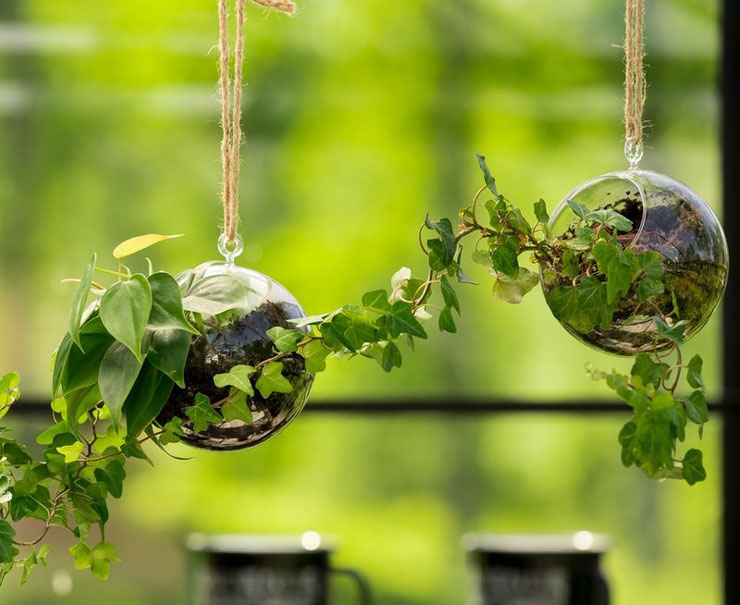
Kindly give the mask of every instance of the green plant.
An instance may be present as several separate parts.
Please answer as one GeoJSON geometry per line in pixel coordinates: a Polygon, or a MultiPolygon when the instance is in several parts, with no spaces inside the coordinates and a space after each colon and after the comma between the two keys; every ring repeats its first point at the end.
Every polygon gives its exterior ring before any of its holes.
{"type": "MultiPolygon", "coordinates": [[[[173,236],[148,235],[128,240],[113,250],[119,266],[114,270],[98,267],[95,255],[79,281],[70,311],[68,331],[54,355],[52,382],[54,423],[36,438],[41,450],[36,458],[4,430],[0,434],[0,581],[15,566],[23,568],[22,583],[38,563],[45,564],[48,547],[43,541],[52,526],[67,529],[76,541],[70,550],[77,568],[87,568],[104,580],[117,553],[105,537],[108,497],[121,498],[129,457],[151,462],[142,446],[148,440],[161,448],[182,438],[184,422],[196,433],[224,420],[251,423],[255,390],[264,398],[293,389],[283,369],[298,356],[310,374],[326,370],[326,359],[360,356],[375,359],[386,372],[402,365],[403,347],[413,350],[416,339],[425,339],[435,311],[439,330],[454,333],[460,305],[454,284],[473,284],[461,268],[462,240],[475,238],[471,259],[488,267],[493,277],[493,296],[516,304],[543,279],[546,298],[556,318],[582,333],[609,326],[617,315],[623,321],[650,310],[655,329],[653,352],[638,354],[629,376],[588,369],[594,379],[603,379],[634,412],[619,434],[624,466],[636,465],[653,478],[684,478],[690,485],[705,478],[701,451],[691,448],[679,459],[676,446],[685,440],[689,420],[701,429],[708,419],[700,356],[683,363],[681,349],[685,324],[664,279],[664,259],[657,252],[633,252],[626,237],[634,227],[626,212],[607,207],[591,211],[572,203],[575,219],[562,235],[552,237],[546,203],[540,199],[534,206],[534,225],[497,189],[496,182],[479,155],[485,183],[460,215],[457,229],[447,217],[433,222],[428,216],[419,230],[419,242],[430,266],[424,278],[415,277],[404,267],[391,278],[391,288],[365,292],[359,305],[346,305],[330,313],[290,321],[295,327],[275,326],[266,331],[275,346],[253,365],[239,364],[213,377],[215,387],[229,390],[218,402],[198,392],[182,418],[156,421],[175,386],[185,387],[185,365],[195,337],[206,335],[206,323],[230,323],[234,310],[243,307],[248,294],[243,283],[226,273],[208,276],[190,272],[178,279],[165,272],[155,272],[147,260],[147,273],[132,273],[122,259],[173,236]],[[29,517],[42,523],[38,535],[30,540],[17,540],[13,523],[29,517]],[[686,397],[676,393],[684,370],[691,393],[686,397]],[[108,287],[92,279],[96,272],[115,280],[108,287]],[[90,294],[96,301],[86,307],[90,294]]],[[[0,380],[0,419],[19,396],[17,373],[9,373],[0,380]]]]}

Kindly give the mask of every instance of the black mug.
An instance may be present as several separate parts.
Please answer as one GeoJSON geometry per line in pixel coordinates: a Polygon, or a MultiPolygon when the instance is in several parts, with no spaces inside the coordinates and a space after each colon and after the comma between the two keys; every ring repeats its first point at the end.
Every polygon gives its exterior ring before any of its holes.
{"type": "Polygon", "coordinates": [[[608,540],[604,537],[586,531],[568,535],[470,535],[463,538],[472,570],[472,602],[478,605],[609,605],[609,591],[607,582],[601,570],[601,558],[608,546],[608,540]]]}
{"type": "Polygon", "coordinates": [[[353,580],[357,586],[360,605],[368,605],[372,602],[369,584],[359,572],[351,569],[332,567],[330,558],[335,549],[327,544],[316,532],[308,532],[299,537],[285,537],[242,535],[210,535],[192,534],[187,541],[189,555],[189,581],[188,604],[193,605],[330,605],[330,576],[345,576],[353,580]]]}

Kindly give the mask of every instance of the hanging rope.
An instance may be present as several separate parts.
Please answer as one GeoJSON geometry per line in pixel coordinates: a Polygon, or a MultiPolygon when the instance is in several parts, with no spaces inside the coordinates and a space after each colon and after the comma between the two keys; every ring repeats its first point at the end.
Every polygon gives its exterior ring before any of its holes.
{"type": "MultiPolygon", "coordinates": [[[[240,150],[242,138],[241,121],[241,104],[244,40],[245,6],[247,0],[235,0],[236,10],[236,37],[234,48],[233,85],[230,81],[229,67],[230,59],[227,0],[218,0],[219,30],[219,85],[221,97],[221,123],[223,133],[221,147],[223,189],[222,194],[224,216],[223,232],[228,242],[235,242],[239,220],[238,211],[238,198],[240,163],[240,150]]],[[[252,0],[254,3],[292,15],[297,7],[291,0],[252,0]]]]}
{"type": "Polygon", "coordinates": [[[644,51],[643,47],[644,41],[644,0],[626,0],[625,17],[625,42],[624,46],[625,58],[625,115],[626,143],[637,147],[641,146],[643,134],[643,120],[642,115],[646,97],[646,79],[643,64],[644,51]]]}

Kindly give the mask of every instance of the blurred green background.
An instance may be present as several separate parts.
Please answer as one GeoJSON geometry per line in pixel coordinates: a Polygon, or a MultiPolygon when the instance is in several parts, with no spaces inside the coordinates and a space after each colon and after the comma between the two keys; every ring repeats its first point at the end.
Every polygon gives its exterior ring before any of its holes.
{"type": "MultiPolygon", "coordinates": [[[[310,315],[358,300],[363,291],[384,286],[400,265],[423,268],[415,233],[425,213],[453,216],[482,182],[472,153],[484,153],[506,195],[528,208],[541,196],[552,206],[577,184],[600,173],[625,167],[622,151],[622,3],[609,0],[465,0],[431,3],[414,0],[303,0],[294,20],[250,6],[247,29],[242,229],[247,244],[240,262],[270,275],[292,290],[310,315]]],[[[601,531],[614,537],[606,563],[616,605],[720,603],[718,420],[714,418],[705,436],[709,481],[697,486],[651,482],[620,465],[616,436],[623,418],[553,415],[453,416],[334,416],[304,414],[280,437],[252,451],[222,455],[179,449],[194,459],[181,463],[155,454],[156,468],[130,463],[125,497],[113,507],[110,534],[123,559],[104,588],[87,572],[74,572],[61,535],[49,566],[20,591],[12,577],[2,589],[2,603],[185,603],[185,574],[181,540],[189,530],[296,533],[311,529],[340,536],[339,563],[360,568],[370,577],[382,605],[464,603],[466,572],[459,538],[465,531],[601,531]]],[[[25,396],[47,396],[49,356],[63,334],[72,287],[58,280],[79,275],[95,250],[105,259],[118,241],[147,232],[188,234],[151,252],[155,265],[175,272],[215,257],[220,218],[215,0],[143,1],[1,0],[0,10],[0,371],[21,370],[25,396]]],[[[537,292],[515,308],[494,302],[483,268],[469,265],[469,273],[483,285],[462,291],[463,316],[457,336],[434,335],[389,376],[371,361],[336,362],[315,382],[314,400],[471,397],[560,400],[609,397],[583,374],[584,361],[605,368],[616,360],[585,349],[557,325],[537,292]]],[[[650,136],[643,165],[688,182],[720,213],[717,88],[717,0],[666,0],[649,4],[647,19],[650,136]]],[[[719,394],[719,322],[717,317],[687,349],[704,354],[711,394],[719,394]]],[[[31,443],[36,425],[16,420],[14,427],[31,443]]],[[[353,603],[349,587],[339,585],[337,603],[353,603]]]]}

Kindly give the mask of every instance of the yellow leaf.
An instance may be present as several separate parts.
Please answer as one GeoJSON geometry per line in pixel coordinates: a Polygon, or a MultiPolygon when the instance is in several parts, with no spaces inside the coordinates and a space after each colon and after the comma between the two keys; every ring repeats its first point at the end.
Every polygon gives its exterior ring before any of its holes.
{"type": "Polygon", "coordinates": [[[180,237],[185,234],[166,235],[154,234],[148,234],[131,238],[119,244],[113,251],[113,256],[118,259],[124,258],[147,248],[155,244],[174,238],[180,237]]]}
{"type": "Polygon", "coordinates": [[[65,463],[72,463],[77,461],[84,448],[84,444],[78,441],[70,445],[57,447],[56,449],[60,454],[64,455],[65,463]]]}

